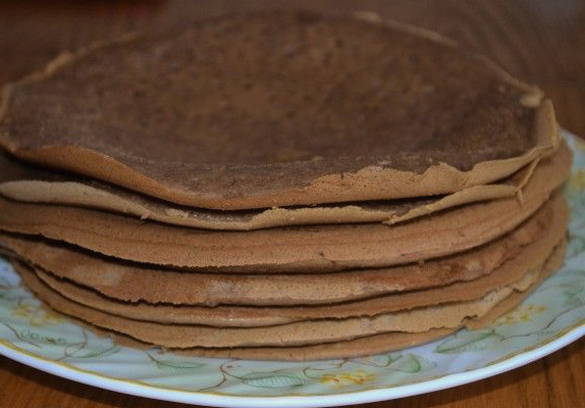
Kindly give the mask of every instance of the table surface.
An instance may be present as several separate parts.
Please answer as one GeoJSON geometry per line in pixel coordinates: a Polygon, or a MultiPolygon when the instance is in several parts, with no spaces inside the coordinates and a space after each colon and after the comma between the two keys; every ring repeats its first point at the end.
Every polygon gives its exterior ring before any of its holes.
{"type": "MultiPolygon", "coordinates": [[[[294,0],[297,8],[374,11],[383,16],[424,26],[457,39],[466,46],[476,49],[490,56],[516,76],[540,86],[553,98],[561,125],[580,136],[585,134],[585,0],[358,0],[294,0]]],[[[188,25],[197,19],[236,10],[285,7],[293,2],[287,0],[212,0],[60,1],[0,1],[0,83],[17,79],[40,66],[63,49],[73,49],[97,40],[110,39],[131,31],[157,32],[188,25]]],[[[585,405],[585,339],[532,364],[489,379],[451,389],[397,401],[360,405],[361,408],[404,407],[458,407],[491,408],[503,406],[518,407],[579,407],[585,405]]],[[[159,402],[115,393],[90,387],[49,375],[0,357],[0,407],[25,408],[100,408],[104,407],[145,408],[179,408],[181,404],[159,402]]]]}

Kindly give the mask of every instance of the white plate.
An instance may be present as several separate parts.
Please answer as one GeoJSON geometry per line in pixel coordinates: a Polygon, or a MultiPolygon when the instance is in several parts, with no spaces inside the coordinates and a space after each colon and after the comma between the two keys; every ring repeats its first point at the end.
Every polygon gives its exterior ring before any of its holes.
{"type": "Polygon", "coordinates": [[[516,310],[499,319],[489,328],[476,331],[465,330],[426,345],[364,358],[295,363],[194,358],[177,356],[157,349],[141,350],[119,346],[45,309],[32,294],[20,286],[20,280],[8,263],[0,259],[0,353],[22,363],[65,378],[114,391],[158,399],[211,406],[246,407],[314,407],[347,405],[399,398],[443,389],[475,381],[507,371],[543,357],[576,340],[585,334],[585,145],[568,135],[569,141],[575,152],[574,172],[566,190],[572,210],[570,237],[565,268],[546,281],[516,310]]]}

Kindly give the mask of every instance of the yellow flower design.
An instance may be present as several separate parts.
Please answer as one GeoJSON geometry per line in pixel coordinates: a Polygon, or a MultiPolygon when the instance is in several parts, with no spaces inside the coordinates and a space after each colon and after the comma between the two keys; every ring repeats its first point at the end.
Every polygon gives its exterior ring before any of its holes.
{"type": "Polygon", "coordinates": [[[569,181],[569,186],[572,190],[576,190],[581,191],[585,190],[585,169],[580,169],[574,173],[571,177],[569,181]]]}
{"type": "Polygon", "coordinates": [[[341,388],[350,385],[361,385],[367,382],[375,381],[376,377],[372,374],[361,370],[350,372],[345,372],[334,374],[326,374],[321,377],[320,382],[324,384],[328,384],[336,388],[341,388]]]}
{"type": "Polygon", "coordinates": [[[20,304],[11,309],[12,316],[27,319],[30,325],[36,327],[48,326],[61,323],[65,320],[59,315],[51,311],[46,310],[39,306],[35,306],[28,304],[20,304]]]}
{"type": "Polygon", "coordinates": [[[533,317],[545,311],[547,307],[543,305],[530,304],[522,306],[511,312],[499,318],[496,323],[500,325],[508,325],[517,323],[522,322],[527,322],[532,321],[533,317]]]}

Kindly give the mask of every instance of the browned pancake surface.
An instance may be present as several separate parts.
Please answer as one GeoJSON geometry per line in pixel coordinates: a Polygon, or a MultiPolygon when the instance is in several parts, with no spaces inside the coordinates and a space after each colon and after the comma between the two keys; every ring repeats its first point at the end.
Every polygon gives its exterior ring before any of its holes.
{"type": "MultiPolygon", "coordinates": [[[[448,195],[389,201],[376,201],[275,208],[256,210],[222,211],[183,206],[163,201],[109,184],[69,173],[53,171],[30,165],[0,151],[0,195],[18,201],[79,206],[106,210],[170,224],[216,230],[253,230],[262,228],[295,225],[352,223],[389,221],[393,223],[404,221],[463,204],[512,196],[518,192],[525,180],[529,179],[538,161],[536,160],[511,176],[494,184],[472,186],[448,195]]],[[[562,145],[561,150],[568,148],[562,145]]]]}
{"type": "MultiPolygon", "coordinates": [[[[35,273],[44,283],[68,299],[101,311],[132,319],[163,323],[186,324],[199,324],[220,327],[255,327],[276,325],[312,319],[340,319],[359,316],[370,316],[444,303],[470,301],[481,297],[494,290],[521,280],[526,274],[539,267],[543,260],[549,256],[555,243],[551,241],[530,247],[486,276],[467,282],[458,283],[420,291],[401,292],[366,300],[332,305],[285,307],[247,307],[233,306],[207,307],[160,304],[155,305],[142,303],[132,304],[103,297],[92,290],[55,277],[51,274],[37,268],[35,273]]],[[[564,230],[563,223],[556,235],[558,245],[562,247],[559,236],[564,230]]]]}
{"type": "Polygon", "coordinates": [[[192,325],[167,325],[127,319],[98,311],[68,300],[47,287],[29,270],[19,268],[24,281],[40,298],[59,311],[103,327],[127,334],[142,341],[163,346],[176,348],[205,347],[226,347],[285,346],[306,345],[349,340],[365,336],[396,331],[419,333],[438,328],[454,329],[465,324],[468,319],[480,318],[502,302],[507,300],[517,292],[524,292],[530,289],[556,269],[563,258],[562,250],[554,253],[547,262],[529,273],[519,282],[493,291],[481,298],[470,302],[452,303],[437,306],[418,308],[411,311],[380,315],[372,318],[352,318],[339,320],[307,321],[278,326],[257,328],[216,328],[192,325]]]}
{"type": "MultiPolygon", "coordinates": [[[[449,334],[453,329],[432,329],[426,332],[416,333],[394,332],[362,337],[353,340],[304,346],[282,347],[193,348],[180,350],[174,349],[175,353],[206,357],[256,359],[261,360],[281,360],[300,361],[362,356],[389,351],[421,344],[449,334]]],[[[513,295],[496,305],[492,310],[482,317],[474,320],[467,320],[466,325],[476,329],[492,323],[497,317],[517,306],[531,291],[527,291],[513,295]]],[[[145,343],[125,335],[100,328],[81,320],[74,319],[80,324],[88,327],[98,335],[111,337],[119,344],[142,349],[152,348],[151,344],[145,343]]],[[[550,273],[561,266],[563,261],[561,253],[547,262],[545,273],[550,273]]]]}
{"type": "Polygon", "coordinates": [[[303,13],[266,13],[223,17],[198,24],[183,33],[162,38],[128,40],[58,60],[49,67],[46,75],[7,88],[0,141],[17,155],[100,178],[182,204],[228,209],[404,197],[451,192],[472,184],[492,181],[515,171],[555,144],[554,112],[538,91],[511,79],[484,60],[402,27],[374,24],[349,17],[332,17],[303,13]],[[501,162],[473,170],[475,164],[496,161],[501,162]]]}
{"type": "MultiPolygon", "coordinates": [[[[332,304],[403,292],[460,284],[465,287],[466,282],[480,280],[488,274],[509,275],[509,271],[495,273],[502,265],[519,256],[536,257],[548,252],[552,246],[558,242],[564,233],[567,215],[566,206],[560,196],[552,202],[547,204],[525,223],[507,235],[480,248],[440,259],[398,267],[375,269],[367,269],[325,274],[274,274],[270,275],[212,274],[189,272],[148,267],[143,265],[119,262],[114,259],[98,256],[56,243],[4,234],[0,235],[0,246],[7,248],[21,259],[66,280],[91,288],[107,297],[134,303],[167,304],[167,319],[182,309],[173,309],[170,305],[248,305],[261,306],[322,305],[325,312],[332,304]]],[[[201,308],[220,316],[229,314],[232,321],[236,322],[234,309],[216,307],[212,308],[201,308]]],[[[376,300],[356,307],[365,314],[379,306],[388,307],[388,303],[376,300]],[[366,304],[374,307],[367,309],[366,304]]],[[[257,314],[269,323],[279,313],[257,314]]],[[[408,299],[420,299],[419,295],[407,295],[408,299]]]]}
{"type": "Polygon", "coordinates": [[[518,196],[468,205],[405,223],[391,226],[370,224],[288,227],[246,232],[208,231],[164,225],[87,209],[59,206],[19,203],[0,198],[0,230],[38,235],[71,243],[90,250],[123,259],[161,265],[205,269],[215,272],[260,273],[335,271],[355,268],[380,267],[408,263],[453,254],[482,245],[512,230],[533,214],[568,177],[571,159],[569,152],[564,160],[543,161],[518,196]]]}

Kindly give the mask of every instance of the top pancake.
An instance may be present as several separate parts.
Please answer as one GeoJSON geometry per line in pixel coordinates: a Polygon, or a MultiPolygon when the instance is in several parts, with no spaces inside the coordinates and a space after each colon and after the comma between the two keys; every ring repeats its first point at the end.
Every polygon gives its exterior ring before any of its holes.
{"type": "MultiPolygon", "coordinates": [[[[130,215],[167,224],[214,230],[254,230],[263,228],[298,225],[382,222],[394,224],[465,204],[514,196],[520,192],[541,160],[534,161],[509,177],[492,184],[472,186],[450,194],[412,199],[331,204],[231,211],[214,210],[183,206],[167,202],[128,190],[111,184],[65,172],[51,170],[32,165],[16,159],[7,153],[0,151],[0,195],[18,201],[35,203],[58,204],[92,208],[130,215]]],[[[567,150],[567,146],[561,146],[558,151],[567,150]]]]}
{"type": "Polygon", "coordinates": [[[21,158],[81,173],[182,205],[216,209],[238,209],[411,197],[448,193],[501,179],[555,148],[558,143],[553,108],[539,90],[519,83],[484,59],[465,52],[432,34],[397,24],[379,24],[348,17],[336,17],[302,13],[271,13],[229,16],[198,24],[184,33],[159,38],[129,39],[62,56],[50,64],[45,71],[5,88],[1,115],[0,143],[21,158]]]}

